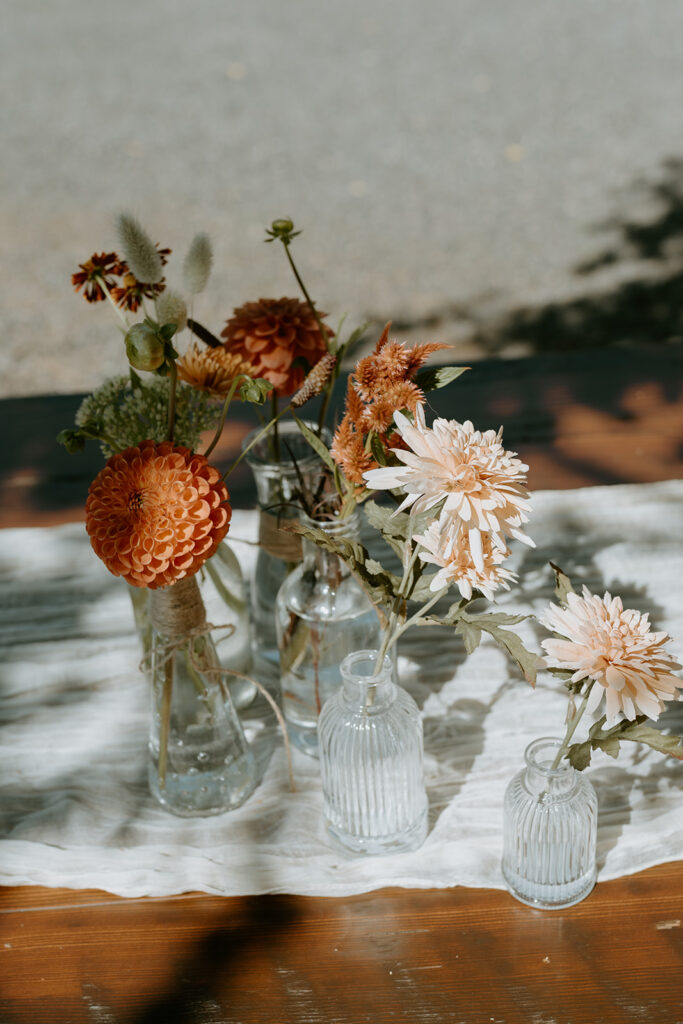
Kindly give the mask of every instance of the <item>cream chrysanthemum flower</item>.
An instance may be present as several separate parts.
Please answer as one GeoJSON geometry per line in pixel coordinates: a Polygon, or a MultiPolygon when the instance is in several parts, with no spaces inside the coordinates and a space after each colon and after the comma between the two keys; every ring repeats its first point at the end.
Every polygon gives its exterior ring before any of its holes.
{"type": "Polygon", "coordinates": [[[402,489],[407,495],[397,511],[411,507],[415,513],[426,511],[443,501],[443,512],[457,517],[468,532],[473,561],[480,573],[484,568],[484,537],[489,533],[493,545],[501,551],[506,549],[505,537],[514,537],[533,547],[534,542],[521,531],[522,524],[528,521],[529,497],[525,484],[528,467],[511,452],[505,450],[501,442],[501,432],[487,431],[483,433],[476,431],[470,421],[436,419],[432,427],[427,427],[422,406],[416,406],[414,425],[403,413],[395,412],[394,418],[399,434],[410,450],[392,449],[393,453],[404,465],[369,470],[363,474],[370,489],[402,489]]]}
{"type": "Polygon", "coordinates": [[[548,666],[573,671],[572,682],[590,679],[595,681],[586,706],[587,712],[595,712],[604,695],[606,702],[607,725],[614,723],[620,712],[631,722],[640,713],[655,721],[664,707],[664,701],[677,699],[677,690],[683,682],[671,673],[682,666],[663,647],[670,639],[666,632],[651,632],[648,615],[631,609],[624,610],[621,598],[605,593],[603,598],[593,595],[584,585],[582,597],[571,591],[567,596],[567,608],[551,604],[540,619],[541,624],[561,637],[542,641],[542,646],[549,656],[548,666]]]}
{"type": "Polygon", "coordinates": [[[480,591],[489,600],[493,600],[495,590],[499,587],[509,589],[509,583],[516,579],[516,574],[501,567],[510,552],[493,546],[489,535],[483,536],[482,549],[483,567],[477,567],[469,543],[469,537],[458,518],[444,514],[427,528],[423,534],[416,535],[412,538],[422,549],[418,555],[423,562],[437,565],[439,569],[430,584],[430,591],[437,592],[455,582],[463,598],[470,600],[474,590],[480,591]]]}

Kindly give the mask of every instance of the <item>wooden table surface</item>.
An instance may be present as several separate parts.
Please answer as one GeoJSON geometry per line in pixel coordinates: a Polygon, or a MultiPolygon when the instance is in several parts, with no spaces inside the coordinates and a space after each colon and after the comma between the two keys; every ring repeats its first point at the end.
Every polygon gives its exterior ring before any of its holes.
{"type": "MultiPolygon", "coordinates": [[[[386,1022],[484,1024],[683,1024],[683,860],[598,885],[584,902],[565,911],[541,912],[520,905],[505,892],[485,889],[389,890],[340,899],[276,896],[226,898],[191,893],[163,899],[122,899],[103,892],[27,887],[0,888],[0,1024],[353,1024],[386,1022]]],[[[531,463],[530,482],[534,489],[683,478],[683,419],[680,347],[648,352],[614,352],[476,365],[469,388],[437,403],[440,412],[473,419],[482,428],[506,423],[506,442],[531,463]]],[[[0,526],[46,524],[82,518],[82,500],[98,456],[70,462],[51,447],[53,435],[70,421],[77,399],[54,398],[0,401],[0,425],[10,453],[0,474],[0,526]]],[[[219,455],[225,462],[248,425],[237,422],[219,455]]],[[[249,501],[248,482],[244,476],[233,493],[249,501]]]]}

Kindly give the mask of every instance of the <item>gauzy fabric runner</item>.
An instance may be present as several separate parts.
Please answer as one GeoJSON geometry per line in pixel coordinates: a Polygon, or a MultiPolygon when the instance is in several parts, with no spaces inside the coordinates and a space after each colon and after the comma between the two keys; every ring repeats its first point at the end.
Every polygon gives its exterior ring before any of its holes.
{"type": "MultiPolygon", "coordinates": [[[[508,781],[522,766],[525,746],[536,737],[563,734],[567,699],[561,684],[544,672],[533,691],[506,656],[487,640],[467,658],[461,640],[447,629],[415,629],[400,646],[399,680],[416,699],[424,720],[426,782],[430,803],[429,834],[422,848],[412,853],[363,858],[343,855],[329,845],[322,818],[318,762],[293,751],[296,792],[289,791],[285,754],[275,721],[261,700],[243,716],[246,732],[254,742],[265,771],[260,785],[242,808],[213,818],[182,820],[163,811],[149,795],[146,778],[149,705],[126,584],[110,576],[91,550],[82,523],[46,529],[13,529],[0,532],[0,641],[4,649],[0,668],[1,790],[0,881],[4,883],[104,889],[124,896],[166,895],[195,890],[230,895],[274,892],[339,896],[390,886],[425,888],[458,885],[504,887],[500,870],[503,794],[508,781]]],[[[496,602],[501,610],[540,613],[552,596],[551,559],[594,592],[620,593],[626,606],[650,612],[653,627],[681,636],[683,619],[683,482],[672,482],[535,493],[529,532],[538,545],[533,551],[515,543],[513,561],[521,582],[496,602]]],[[[588,771],[599,797],[598,879],[612,878],[683,856],[683,764],[638,745],[624,744],[618,761],[598,753],[588,771]]],[[[229,538],[248,575],[257,549],[238,540],[256,539],[256,514],[235,511],[229,538]]],[[[671,704],[658,723],[666,731],[683,732],[683,703],[671,704]]],[[[534,650],[544,634],[532,620],[517,627],[534,650]]],[[[671,648],[680,661],[683,645],[677,638],[671,648]]]]}

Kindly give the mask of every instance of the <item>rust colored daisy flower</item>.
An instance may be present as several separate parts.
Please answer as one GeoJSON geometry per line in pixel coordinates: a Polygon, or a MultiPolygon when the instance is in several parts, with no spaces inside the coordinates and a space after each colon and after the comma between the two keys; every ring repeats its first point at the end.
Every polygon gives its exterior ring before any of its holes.
{"type": "MultiPolygon", "coordinates": [[[[307,304],[291,297],[278,299],[260,299],[235,309],[221,335],[225,340],[225,349],[239,354],[255,366],[257,376],[268,379],[272,383],[277,394],[281,396],[291,395],[301,387],[308,371],[326,354],[328,339],[334,337],[334,332],[326,326],[327,338],[323,337],[317,322],[307,304]]],[[[321,319],[328,314],[318,312],[321,319]]]]}
{"type": "Polygon", "coordinates": [[[112,295],[119,306],[132,312],[136,312],[140,306],[143,298],[154,299],[165,290],[166,285],[164,277],[159,283],[145,283],[139,282],[124,264],[124,272],[122,280],[122,284],[112,289],[112,295]]]}
{"type": "Polygon", "coordinates": [[[72,275],[72,284],[77,292],[84,286],[84,295],[87,301],[92,303],[105,300],[106,296],[103,285],[111,292],[116,288],[116,278],[124,272],[125,266],[115,252],[107,253],[94,254],[80,266],[80,270],[72,275]]]}
{"type": "Polygon", "coordinates": [[[86,507],[86,527],[93,548],[113,575],[124,577],[130,585],[152,589],[166,586],[195,573],[214,552],[228,531],[231,515],[228,491],[217,469],[211,466],[203,455],[193,453],[187,448],[147,440],[111,457],[90,486],[86,507]]]}
{"type": "MultiPolygon", "coordinates": [[[[257,376],[255,367],[247,362],[237,353],[232,353],[222,348],[200,348],[195,344],[176,362],[179,378],[197,389],[205,391],[216,397],[226,397],[237,375],[243,374],[253,377],[257,376]]],[[[236,397],[240,398],[238,389],[236,397]]]]}

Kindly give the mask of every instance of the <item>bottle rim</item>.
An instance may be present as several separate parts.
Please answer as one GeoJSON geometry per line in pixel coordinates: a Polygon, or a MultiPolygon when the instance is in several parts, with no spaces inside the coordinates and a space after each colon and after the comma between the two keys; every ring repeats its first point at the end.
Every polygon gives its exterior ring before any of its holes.
{"type": "Polygon", "coordinates": [[[375,667],[378,655],[378,650],[366,649],[349,653],[341,663],[340,669],[343,681],[359,685],[376,685],[381,682],[391,681],[392,665],[389,655],[385,655],[383,663],[378,673],[375,673],[375,667]]]}
{"type": "Polygon", "coordinates": [[[558,737],[546,736],[534,740],[526,747],[524,757],[528,767],[550,778],[556,778],[566,775],[574,770],[570,763],[563,758],[557,768],[550,767],[563,741],[558,737]],[[541,758],[542,752],[546,752],[546,758],[541,758]]]}

